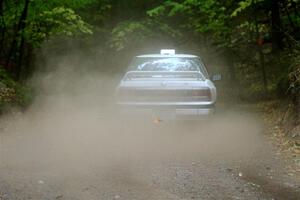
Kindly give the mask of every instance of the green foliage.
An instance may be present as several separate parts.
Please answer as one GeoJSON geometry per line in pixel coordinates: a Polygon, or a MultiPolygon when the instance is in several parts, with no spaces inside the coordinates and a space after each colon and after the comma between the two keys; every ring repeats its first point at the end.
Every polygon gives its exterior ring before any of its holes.
{"type": "MultiPolygon", "coordinates": [[[[184,0],[180,1],[172,0],[168,0],[147,12],[148,16],[153,20],[170,25],[173,29],[178,30],[185,35],[202,44],[208,44],[208,48],[213,48],[221,52],[233,62],[235,70],[235,76],[241,86],[250,94],[260,95],[266,93],[265,88],[274,92],[276,88],[286,94],[289,87],[297,88],[299,84],[296,77],[300,77],[299,72],[294,66],[289,75],[288,65],[289,67],[292,57],[281,57],[282,54],[289,46],[289,53],[297,45],[299,38],[300,21],[299,12],[299,1],[290,0],[284,1],[278,1],[278,8],[269,0],[253,0],[225,1],[207,0],[203,1],[191,0],[184,0]],[[285,42],[285,50],[281,50],[280,54],[273,54],[272,50],[274,46],[280,39],[285,42]],[[281,32],[281,38],[275,40],[273,35],[279,23],[283,27],[278,27],[281,32]],[[268,85],[265,87],[260,80],[267,74],[268,85]],[[273,24],[274,19],[272,13],[276,13],[277,8],[280,16],[273,24]]],[[[293,67],[297,62],[293,61],[293,67]]],[[[295,60],[300,59],[297,55],[295,60]]]]}
{"type": "Polygon", "coordinates": [[[57,7],[49,11],[45,11],[41,13],[37,16],[31,21],[29,21],[27,26],[25,30],[25,34],[27,41],[31,42],[34,46],[38,46],[45,40],[49,39],[50,37],[62,35],[71,36],[75,36],[79,34],[91,34],[93,33],[90,26],[82,20],[80,16],[75,13],[72,9],[63,7],[57,7]]]}
{"type": "Polygon", "coordinates": [[[179,39],[180,38],[180,34],[181,33],[177,32],[166,24],[162,24],[158,22],[146,20],[142,20],[144,21],[128,21],[120,23],[112,30],[111,34],[111,38],[109,42],[109,44],[111,48],[116,50],[117,51],[123,50],[131,47],[138,46],[145,42],[145,40],[151,38],[156,38],[154,37],[160,38],[164,36],[162,35],[167,35],[170,37],[179,39]]]}
{"type": "Polygon", "coordinates": [[[231,15],[232,17],[236,17],[238,14],[242,12],[246,9],[252,5],[254,0],[248,0],[244,1],[240,1],[239,3],[239,7],[235,9],[233,13],[231,15]]]}
{"type": "MultiPolygon", "coordinates": [[[[6,38],[13,38],[18,34],[16,39],[19,40],[22,35],[24,35],[27,43],[36,47],[40,45],[44,41],[54,36],[64,35],[72,37],[82,34],[92,34],[92,27],[82,19],[82,17],[74,10],[84,9],[85,7],[93,5],[93,3],[98,2],[95,0],[63,0],[65,1],[56,0],[50,1],[46,3],[42,0],[38,0],[30,1],[25,24],[25,29],[20,31],[19,33],[15,33],[14,31],[20,22],[20,18],[24,7],[24,1],[17,2],[10,0],[4,2],[4,6],[5,5],[3,13],[3,23],[0,24],[0,28],[4,28],[6,32],[6,38]]],[[[6,39],[5,41],[11,41],[6,39]]]]}
{"type": "Polygon", "coordinates": [[[167,2],[166,0],[164,4],[157,7],[151,10],[147,11],[147,14],[151,17],[155,17],[164,16],[166,14],[170,17],[175,16],[177,13],[182,12],[187,8],[185,5],[180,3],[169,0],[167,2]]]}
{"type": "Polygon", "coordinates": [[[115,49],[119,51],[130,45],[134,45],[145,39],[147,37],[152,34],[152,32],[149,28],[145,23],[146,22],[130,21],[126,21],[128,22],[123,22],[117,25],[112,31],[112,36],[110,42],[110,47],[115,49]]]}
{"type": "Polygon", "coordinates": [[[190,0],[186,0],[181,3],[171,0],[169,0],[161,5],[147,12],[149,16],[157,20],[161,20],[166,19],[165,22],[168,23],[174,21],[174,30],[179,28],[183,31],[188,30],[193,30],[194,35],[201,35],[212,39],[218,43],[226,42],[225,38],[228,38],[228,35],[231,31],[228,25],[230,18],[227,13],[226,5],[214,0],[200,1],[190,0]]]}

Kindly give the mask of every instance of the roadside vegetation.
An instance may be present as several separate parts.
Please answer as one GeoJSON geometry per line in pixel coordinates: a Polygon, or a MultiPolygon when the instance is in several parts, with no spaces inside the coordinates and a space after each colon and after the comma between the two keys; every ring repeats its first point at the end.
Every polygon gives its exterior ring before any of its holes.
{"type": "Polygon", "coordinates": [[[160,48],[170,48],[202,55],[212,73],[222,73],[223,81],[220,85],[220,95],[234,96],[241,101],[250,102],[272,101],[277,103],[268,104],[267,113],[277,114],[279,118],[284,118],[281,124],[289,135],[296,140],[300,140],[300,131],[293,131],[300,125],[300,0],[245,0],[241,1],[191,0],[148,0],[144,1],[130,0],[54,0],[50,1],[36,0],[0,0],[0,112],[5,112],[14,107],[27,107],[34,98],[34,91],[27,82],[37,70],[44,70],[43,59],[48,54],[40,55],[41,49],[47,48],[60,54],[67,47],[56,41],[69,41],[77,44],[79,50],[90,58],[99,58],[103,64],[97,70],[101,73],[119,73],[126,69],[124,64],[135,54],[158,50],[160,48]],[[277,110],[285,110],[278,114],[277,110]]]}

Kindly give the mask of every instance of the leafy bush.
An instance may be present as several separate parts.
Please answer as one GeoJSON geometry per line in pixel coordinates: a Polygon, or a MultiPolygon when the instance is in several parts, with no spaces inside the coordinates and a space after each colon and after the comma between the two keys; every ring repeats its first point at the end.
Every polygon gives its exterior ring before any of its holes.
{"type": "Polygon", "coordinates": [[[31,88],[16,82],[11,78],[4,68],[0,66],[0,113],[6,112],[12,108],[16,107],[23,108],[27,107],[32,102],[33,98],[33,91],[31,88]]]}
{"type": "Polygon", "coordinates": [[[290,88],[292,91],[292,93],[299,93],[300,91],[300,52],[296,52],[292,63],[291,66],[291,71],[289,75],[290,87],[290,88]]]}
{"type": "Polygon", "coordinates": [[[75,13],[75,11],[69,8],[61,7],[57,7],[48,11],[44,11],[38,15],[32,20],[28,22],[25,32],[26,39],[35,46],[39,46],[42,42],[49,39],[50,37],[55,36],[63,35],[70,36],[74,36],[82,34],[92,34],[92,27],[84,21],[82,19],[79,15],[75,13]]]}

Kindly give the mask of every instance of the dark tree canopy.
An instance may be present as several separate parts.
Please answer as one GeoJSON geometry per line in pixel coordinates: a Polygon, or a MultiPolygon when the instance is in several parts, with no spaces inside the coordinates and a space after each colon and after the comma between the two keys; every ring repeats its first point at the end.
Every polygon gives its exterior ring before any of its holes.
{"type": "MultiPolygon", "coordinates": [[[[99,55],[116,72],[124,70],[123,62],[118,62],[113,58],[119,56],[119,60],[128,61],[133,54],[157,50],[162,47],[170,47],[185,51],[191,51],[202,55],[213,66],[225,64],[216,69],[212,67],[211,71],[221,70],[228,82],[236,87],[243,88],[240,93],[259,94],[265,91],[270,91],[294,95],[299,93],[299,79],[300,17],[300,2],[296,0],[231,0],[227,1],[207,0],[148,0],[144,1],[132,0],[54,0],[50,1],[36,0],[0,0],[0,52],[1,78],[6,80],[10,77],[18,82],[23,82],[35,72],[36,67],[34,63],[38,51],[46,44],[58,38],[80,42],[80,46],[85,46],[85,53],[99,55]],[[218,63],[218,59],[223,61],[218,63]]],[[[51,45],[58,52],[64,52],[62,45],[51,45]]]]}

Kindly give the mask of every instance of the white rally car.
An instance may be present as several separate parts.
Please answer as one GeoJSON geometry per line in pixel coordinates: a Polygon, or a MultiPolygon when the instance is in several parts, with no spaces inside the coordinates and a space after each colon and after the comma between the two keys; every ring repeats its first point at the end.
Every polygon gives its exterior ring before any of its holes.
{"type": "Polygon", "coordinates": [[[117,88],[117,103],[123,110],[144,113],[148,113],[155,117],[173,119],[180,118],[201,117],[210,115],[214,113],[217,96],[216,88],[214,84],[210,79],[206,69],[200,57],[193,55],[179,54],[175,54],[175,50],[161,50],[161,54],[155,54],[141,55],[134,58],[130,65],[128,70],[119,84],[117,88]]]}

